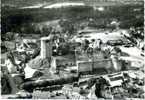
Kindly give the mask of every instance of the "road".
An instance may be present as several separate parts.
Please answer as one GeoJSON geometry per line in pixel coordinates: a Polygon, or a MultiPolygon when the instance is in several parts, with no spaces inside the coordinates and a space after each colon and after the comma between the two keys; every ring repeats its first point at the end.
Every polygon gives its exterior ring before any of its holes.
{"type": "Polygon", "coordinates": [[[122,52],[126,53],[132,58],[139,59],[137,60],[144,61],[144,57],[141,56],[141,50],[140,50],[136,47],[129,47],[129,48],[121,46],[120,48],[122,52]]]}
{"type": "MultiPolygon", "coordinates": [[[[122,40],[126,39],[123,35],[123,34],[127,34],[128,30],[118,29],[120,30],[115,30],[111,32],[109,31],[103,30],[105,31],[96,31],[92,30],[92,33],[90,30],[89,32],[84,34],[82,32],[82,37],[80,38],[75,36],[73,39],[77,42],[81,42],[82,40],[86,39],[90,41],[93,39],[101,39],[103,43],[105,43],[109,40],[115,40],[122,39],[122,40]]],[[[87,30],[83,30],[85,31],[81,31],[83,32],[87,32],[87,30]]]]}

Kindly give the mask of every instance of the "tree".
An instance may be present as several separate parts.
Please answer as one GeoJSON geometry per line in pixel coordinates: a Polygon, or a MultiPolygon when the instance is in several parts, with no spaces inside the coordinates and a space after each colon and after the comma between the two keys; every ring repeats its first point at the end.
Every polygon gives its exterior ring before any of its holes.
{"type": "Polygon", "coordinates": [[[62,28],[62,32],[65,33],[69,32],[67,33],[71,34],[75,34],[73,33],[77,30],[76,29],[74,26],[75,24],[70,20],[60,20],[60,22],[59,23],[62,28]]]}

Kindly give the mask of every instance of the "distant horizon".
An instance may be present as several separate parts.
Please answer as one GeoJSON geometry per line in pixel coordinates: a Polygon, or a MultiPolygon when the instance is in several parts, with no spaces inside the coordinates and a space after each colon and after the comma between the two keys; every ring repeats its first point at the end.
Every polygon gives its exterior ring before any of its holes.
{"type": "Polygon", "coordinates": [[[19,8],[23,8],[23,7],[27,8],[27,7],[29,8],[34,7],[34,8],[38,7],[49,6],[59,3],[84,3],[85,5],[94,6],[101,6],[106,5],[104,6],[108,5],[112,6],[110,5],[120,5],[124,4],[122,5],[129,4],[143,4],[144,0],[94,0],[96,1],[92,0],[52,0],[54,1],[50,0],[1,0],[1,5],[2,7],[6,6],[19,8]]]}

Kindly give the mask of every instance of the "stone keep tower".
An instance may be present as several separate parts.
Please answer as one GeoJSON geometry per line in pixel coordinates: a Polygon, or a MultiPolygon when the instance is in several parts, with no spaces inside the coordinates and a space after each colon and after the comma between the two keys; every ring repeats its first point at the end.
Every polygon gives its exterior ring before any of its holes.
{"type": "Polygon", "coordinates": [[[52,54],[52,44],[51,37],[42,37],[41,40],[41,57],[42,59],[51,58],[52,54]]]}
{"type": "Polygon", "coordinates": [[[52,58],[52,43],[51,39],[52,41],[52,36],[48,36],[50,37],[42,37],[41,40],[41,59],[47,59],[45,58],[51,59],[50,62],[50,67],[51,65],[50,72],[55,73],[56,71],[56,60],[53,56],[52,58]]]}

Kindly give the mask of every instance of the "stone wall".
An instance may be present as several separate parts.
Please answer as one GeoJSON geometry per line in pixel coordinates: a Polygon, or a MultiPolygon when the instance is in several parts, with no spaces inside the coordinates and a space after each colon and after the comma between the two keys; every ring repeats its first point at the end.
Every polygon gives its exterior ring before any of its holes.
{"type": "Polygon", "coordinates": [[[102,74],[104,70],[106,74],[107,72],[108,74],[109,70],[114,70],[113,67],[112,60],[110,59],[104,59],[102,60],[98,60],[93,62],[91,61],[77,61],[78,73],[81,73],[82,74],[87,72],[97,74],[97,73],[100,74],[101,72],[98,71],[102,71],[102,72],[102,74]]]}

